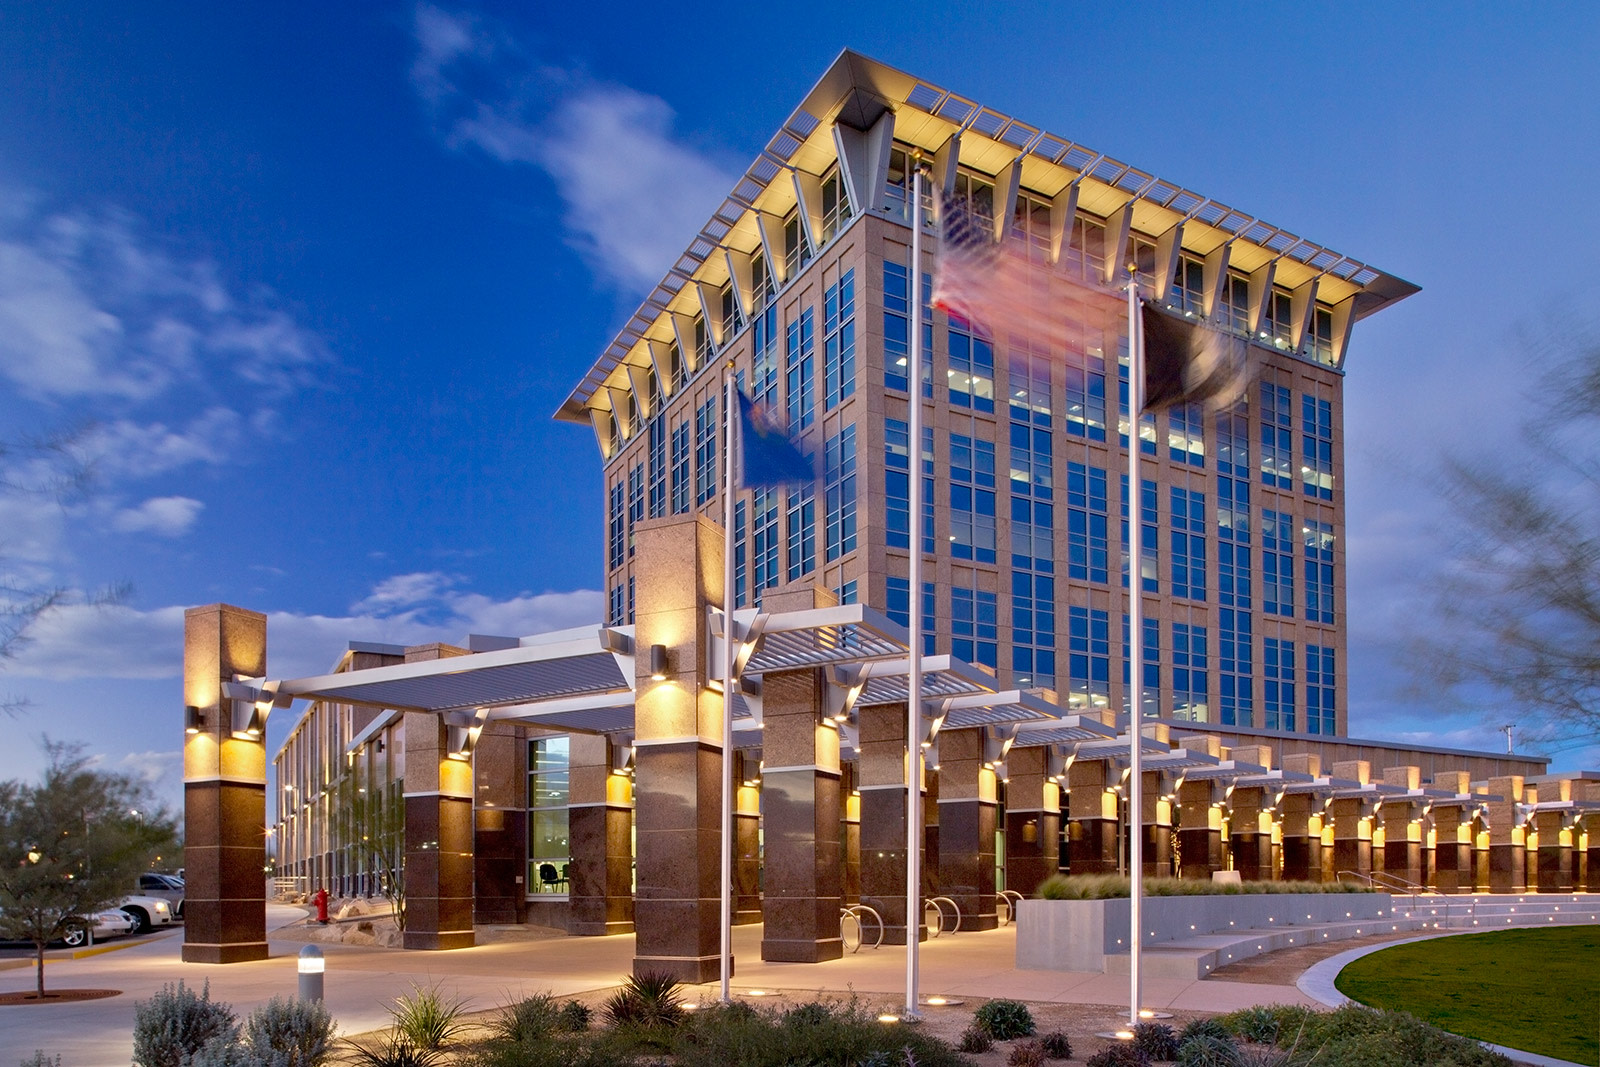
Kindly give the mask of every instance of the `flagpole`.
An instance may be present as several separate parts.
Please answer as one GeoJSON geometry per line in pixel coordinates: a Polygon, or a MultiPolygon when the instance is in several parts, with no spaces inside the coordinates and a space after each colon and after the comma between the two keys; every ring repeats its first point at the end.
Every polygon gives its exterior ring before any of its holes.
{"type": "Polygon", "coordinates": [[[1126,504],[1129,518],[1129,554],[1128,573],[1129,595],[1129,719],[1130,749],[1128,795],[1130,906],[1130,1029],[1139,1023],[1142,995],[1142,665],[1142,548],[1140,456],[1140,421],[1145,395],[1143,338],[1140,323],[1136,269],[1130,264],[1128,274],[1129,378],[1128,487],[1126,504]]]}
{"type": "Polygon", "coordinates": [[[922,744],[922,648],[923,588],[921,443],[922,439],[921,344],[922,296],[921,276],[922,200],[923,179],[919,153],[913,165],[909,286],[909,322],[908,393],[910,405],[908,420],[908,504],[910,515],[908,700],[907,713],[907,869],[905,933],[907,946],[905,1015],[912,1020],[920,1017],[918,992],[921,912],[921,862],[923,749],[922,744]]]}
{"type": "Polygon", "coordinates": [[[735,457],[738,446],[735,415],[737,407],[731,361],[725,367],[724,395],[726,452],[723,503],[724,545],[724,612],[721,821],[720,848],[720,943],[719,964],[721,1001],[731,1002],[732,949],[731,944],[732,907],[733,797],[733,743],[732,734],[734,687],[735,637],[733,616],[735,605],[734,572],[735,457]]]}

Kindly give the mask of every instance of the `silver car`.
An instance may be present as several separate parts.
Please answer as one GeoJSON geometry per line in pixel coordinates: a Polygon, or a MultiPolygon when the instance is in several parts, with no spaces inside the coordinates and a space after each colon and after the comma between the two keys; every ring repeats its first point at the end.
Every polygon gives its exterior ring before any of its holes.
{"type": "MultiPolygon", "coordinates": [[[[93,940],[100,940],[110,937],[130,934],[136,930],[137,924],[134,918],[125,911],[117,909],[110,909],[96,913],[93,917],[93,940]]],[[[60,940],[69,948],[78,948],[90,942],[88,923],[74,921],[63,933],[60,940]]]]}
{"type": "Polygon", "coordinates": [[[182,919],[185,893],[184,879],[168,874],[153,872],[146,872],[139,877],[138,893],[166,900],[172,908],[173,915],[177,918],[182,919]]]}
{"type": "Polygon", "coordinates": [[[143,934],[154,928],[170,925],[174,919],[174,910],[166,899],[145,895],[129,895],[120,901],[117,907],[135,922],[134,934],[143,934]]]}

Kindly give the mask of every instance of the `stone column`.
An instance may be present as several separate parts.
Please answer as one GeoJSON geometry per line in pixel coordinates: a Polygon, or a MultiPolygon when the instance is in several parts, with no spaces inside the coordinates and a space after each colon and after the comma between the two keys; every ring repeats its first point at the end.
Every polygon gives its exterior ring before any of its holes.
{"type": "Polygon", "coordinates": [[[623,759],[625,740],[590,734],[572,734],[569,743],[570,764],[569,838],[572,857],[569,878],[569,933],[584,936],[630,933],[634,928],[632,832],[634,815],[632,779],[623,759]]]}
{"type": "Polygon", "coordinates": [[[472,767],[475,786],[473,855],[474,859],[474,919],[478,923],[515,924],[526,920],[526,743],[521,729],[514,723],[496,722],[484,726],[473,751],[472,767]]]}
{"type": "Polygon", "coordinates": [[[722,603],[723,530],[702,516],[647,521],[636,526],[636,621],[635,814],[637,845],[635,974],[664,973],[689,984],[710,981],[720,974],[720,875],[723,694],[707,689],[711,645],[706,607],[722,603]],[[650,678],[648,649],[658,643],[668,649],[667,679],[658,683],[650,678]]]}
{"type": "Polygon", "coordinates": [[[840,795],[840,833],[842,860],[842,889],[844,906],[860,903],[861,855],[861,829],[860,796],[858,789],[858,764],[851,762],[841,764],[840,795]]]}
{"type": "MultiPolygon", "coordinates": [[[[448,729],[443,719],[433,713],[407,712],[404,717],[406,760],[404,783],[405,817],[405,927],[402,942],[404,948],[426,950],[471,947],[475,942],[473,919],[473,779],[471,761],[449,756],[448,729]]],[[[415,654],[408,649],[407,662],[439,658],[438,650],[429,646],[415,654]]]]}
{"type": "Polygon", "coordinates": [[[985,766],[985,732],[981,729],[944,730],[940,735],[938,883],[942,893],[954,900],[961,913],[961,931],[996,929],[997,925],[995,894],[997,803],[995,770],[985,766]]]}
{"type": "Polygon", "coordinates": [[[1169,798],[1172,781],[1171,776],[1160,771],[1144,771],[1141,813],[1142,823],[1142,864],[1144,876],[1148,878],[1173,878],[1173,804],[1169,798]]]}
{"type": "MultiPolygon", "coordinates": [[[[828,682],[820,668],[766,673],[761,684],[764,713],[762,786],[765,835],[762,911],[765,925],[761,951],[763,961],[813,963],[842,956],[839,920],[842,895],[839,834],[839,732],[832,723],[821,723],[828,682]]],[[[769,599],[766,605],[770,610],[783,610],[769,599]]]]}
{"type": "MultiPolygon", "coordinates": [[[[908,712],[905,704],[892,704],[859,708],[860,870],[860,902],[873,908],[881,915],[885,928],[884,944],[905,944],[907,924],[906,846],[907,768],[906,736],[908,712]]],[[[919,907],[915,918],[919,940],[926,936],[919,907]]]]}
{"type": "Polygon", "coordinates": [[[1583,831],[1585,839],[1583,890],[1591,893],[1600,892],[1600,812],[1588,812],[1581,815],[1579,824],[1583,831]]]}
{"type": "Polygon", "coordinates": [[[1212,872],[1221,869],[1221,827],[1220,810],[1215,803],[1220,793],[1216,782],[1209,780],[1185,780],[1178,789],[1178,804],[1179,878],[1210,881],[1212,872]]]}
{"type": "Polygon", "coordinates": [[[761,803],[762,789],[759,760],[741,751],[736,754],[735,773],[736,798],[734,808],[734,886],[733,925],[750,925],[762,922],[761,878],[762,868],[761,843],[761,803]]]}
{"type": "Polygon", "coordinates": [[[1044,879],[1057,873],[1059,867],[1060,806],[1058,785],[1048,777],[1049,750],[1045,745],[1022,748],[1013,747],[1008,755],[1009,777],[1006,813],[1006,887],[1030,897],[1044,879]]]}
{"type": "Polygon", "coordinates": [[[1262,881],[1272,879],[1272,814],[1267,789],[1257,786],[1235,787],[1231,795],[1230,839],[1234,868],[1244,881],[1262,881]]]}
{"type": "MultiPolygon", "coordinates": [[[[1285,793],[1280,803],[1282,865],[1281,878],[1286,881],[1322,882],[1322,799],[1313,793],[1285,793]]],[[[1282,766],[1285,771],[1319,777],[1321,773],[1319,756],[1315,754],[1290,754],[1283,757],[1282,766]]]]}
{"type": "Polygon", "coordinates": [[[1489,890],[1496,893],[1514,893],[1526,890],[1526,840],[1524,827],[1518,823],[1514,805],[1522,800],[1524,785],[1523,775],[1492,777],[1488,783],[1488,792],[1502,798],[1486,802],[1489,831],[1489,890]]]}
{"type": "Polygon", "coordinates": [[[1068,867],[1072,874],[1115,873],[1118,868],[1118,840],[1120,817],[1117,794],[1110,788],[1118,779],[1117,767],[1106,760],[1077,760],[1068,769],[1068,867]]]}
{"type": "MultiPolygon", "coordinates": [[[[1333,867],[1335,878],[1341,871],[1350,871],[1363,875],[1370,875],[1373,869],[1372,852],[1372,800],[1360,797],[1335,798],[1332,804],[1334,835],[1333,867]]],[[[1357,760],[1334,763],[1332,770],[1332,777],[1354,781],[1366,786],[1371,780],[1370,762],[1357,760]]]]}
{"type": "MultiPolygon", "coordinates": [[[[1571,811],[1540,811],[1533,816],[1533,824],[1537,834],[1537,887],[1539,892],[1573,892],[1577,881],[1574,844],[1576,821],[1571,811]]],[[[1543,781],[1536,786],[1529,802],[1570,801],[1574,799],[1574,782],[1570,780],[1543,781]]]]}
{"type": "Polygon", "coordinates": [[[265,828],[266,759],[263,728],[257,737],[234,737],[232,703],[222,696],[222,685],[239,677],[262,678],[266,664],[266,615],[229,605],[216,604],[185,611],[183,704],[197,708],[204,719],[198,733],[184,734],[184,823],[187,889],[182,957],[186,963],[228,963],[265,959],[268,953],[265,925],[265,828]]]}
{"type": "MultiPolygon", "coordinates": [[[[1418,886],[1426,884],[1422,834],[1422,801],[1413,798],[1391,797],[1385,799],[1381,812],[1384,834],[1383,871],[1418,886]]],[[[1421,772],[1418,766],[1401,766],[1383,769],[1383,784],[1414,790],[1421,789],[1421,772]]]]}
{"type": "Polygon", "coordinates": [[[1439,772],[1434,775],[1433,784],[1436,789],[1446,790],[1456,795],[1456,800],[1442,799],[1435,801],[1432,810],[1435,835],[1433,871],[1431,883],[1436,890],[1445,894],[1470,892],[1473,887],[1472,862],[1472,819],[1477,803],[1465,798],[1470,792],[1470,775],[1466,772],[1439,772]]]}

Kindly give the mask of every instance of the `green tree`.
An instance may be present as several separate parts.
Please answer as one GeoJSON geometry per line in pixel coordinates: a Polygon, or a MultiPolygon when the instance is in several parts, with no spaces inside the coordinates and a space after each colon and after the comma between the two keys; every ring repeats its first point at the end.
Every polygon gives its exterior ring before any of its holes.
{"type": "Polygon", "coordinates": [[[358,772],[345,775],[334,788],[337,807],[334,816],[336,832],[353,858],[355,867],[365,871],[377,884],[382,894],[391,904],[396,925],[399,930],[405,930],[405,886],[404,882],[405,812],[401,781],[375,782],[358,772]]]}
{"type": "Polygon", "coordinates": [[[1537,415],[1526,423],[1518,444],[1491,459],[1449,460],[1440,479],[1452,523],[1452,553],[1447,573],[1433,587],[1438,617],[1410,650],[1420,679],[1427,688],[1459,698],[1477,696],[1499,717],[1512,707],[1525,735],[1558,746],[1600,741],[1600,343],[1555,341],[1556,354],[1529,360],[1542,368],[1535,391],[1537,415]]]}
{"type": "Polygon", "coordinates": [[[175,820],[155,804],[146,785],[132,776],[105,772],[92,767],[81,745],[42,740],[48,763],[39,782],[0,781],[0,936],[33,942],[36,952],[36,992],[44,995],[44,955],[47,944],[125,896],[154,857],[176,841],[175,820]]]}

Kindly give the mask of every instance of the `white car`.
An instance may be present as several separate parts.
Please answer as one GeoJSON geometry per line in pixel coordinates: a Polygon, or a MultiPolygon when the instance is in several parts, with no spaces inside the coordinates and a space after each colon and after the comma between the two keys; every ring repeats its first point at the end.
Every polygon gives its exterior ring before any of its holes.
{"type": "Polygon", "coordinates": [[[182,920],[185,891],[185,885],[182,878],[167,874],[155,872],[146,872],[140,876],[137,889],[139,894],[167,900],[176,918],[182,920]]]}
{"type": "MultiPolygon", "coordinates": [[[[110,937],[126,935],[136,931],[137,924],[133,916],[120,909],[112,909],[96,913],[93,917],[93,938],[98,941],[110,937]]],[[[66,929],[60,940],[69,948],[78,948],[90,942],[88,924],[80,924],[75,922],[66,929]]]]}
{"type": "Polygon", "coordinates": [[[143,934],[154,928],[170,925],[174,920],[173,908],[166,900],[151,896],[141,895],[132,895],[122,898],[117,907],[135,922],[134,934],[143,934]]]}

